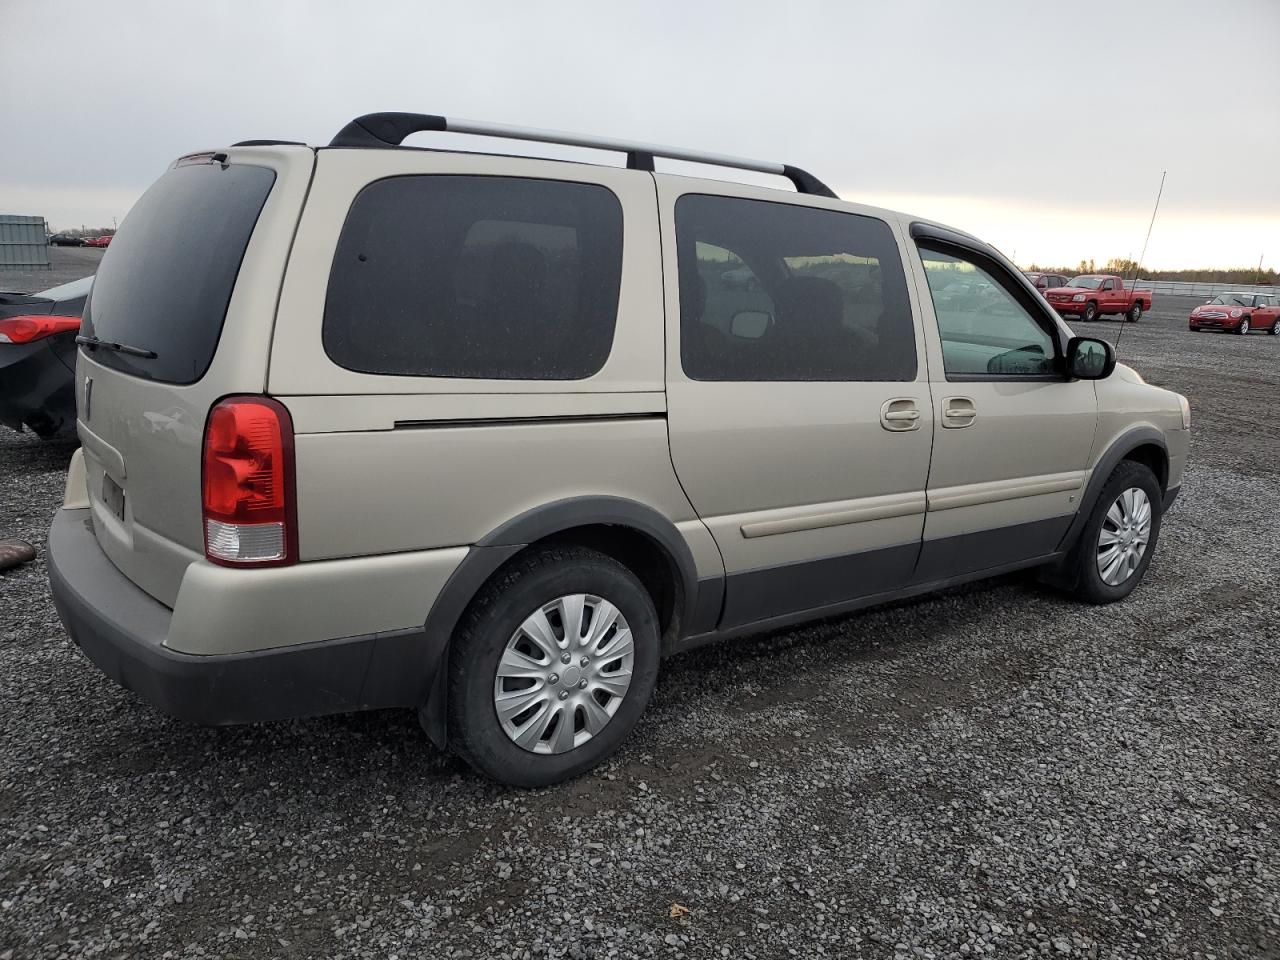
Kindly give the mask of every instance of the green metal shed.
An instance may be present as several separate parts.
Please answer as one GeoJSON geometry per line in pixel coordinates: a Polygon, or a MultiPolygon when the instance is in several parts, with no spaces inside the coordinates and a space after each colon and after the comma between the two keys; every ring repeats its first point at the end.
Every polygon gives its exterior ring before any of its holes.
{"type": "Polygon", "coordinates": [[[44,217],[0,214],[0,269],[8,267],[34,267],[50,265],[47,239],[46,221],[44,217]]]}

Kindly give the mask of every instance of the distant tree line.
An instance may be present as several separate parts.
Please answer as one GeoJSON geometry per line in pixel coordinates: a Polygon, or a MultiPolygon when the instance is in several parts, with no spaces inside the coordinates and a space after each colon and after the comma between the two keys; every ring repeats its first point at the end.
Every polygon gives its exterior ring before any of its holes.
{"type": "MultiPolygon", "coordinates": [[[[1244,285],[1263,284],[1275,284],[1280,282],[1280,275],[1275,268],[1266,268],[1260,271],[1256,266],[1221,269],[1202,268],[1198,269],[1164,270],[1140,269],[1141,279],[1193,282],[1231,283],[1244,285]]],[[[1139,266],[1135,261],[1124,258],[1112,258],[1107,261],[1103,267],[1097,268],[1093,259],[1081,260],[1077,266],[1041,266],[1034,263],[1025,269],[1029,271],[1069,275],[1096,273],[1114,274],[1130,280],[1139,275],[1139,266]]]]}

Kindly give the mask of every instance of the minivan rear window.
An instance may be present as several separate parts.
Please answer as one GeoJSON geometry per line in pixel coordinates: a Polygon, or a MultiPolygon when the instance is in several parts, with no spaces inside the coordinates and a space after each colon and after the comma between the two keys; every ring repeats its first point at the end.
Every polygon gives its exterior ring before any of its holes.
{"type": "Polygon", "coordinates": [[[354,200],[339,239],[330,274],[323,323],[323,345],[332,361],[350,370],[373,374],[430,377],[543,380],[581,380],[600,371],[613,344],[622,268],[622,208],[615,194],[600,185],[497,176],[411,175],[383,179],[366,186],[354,200]]]}
{"type": "Polygon", "coordinates": [[[163,175],[134,206],[109,245],[95,280],[82,323],[82,334],[155,353],[154,359],[101,348],[91,350],[95,361],[138,377],[174,384],[198,382],[212,362],[236,279],[254,227],[275,181],[275,172],[266,167],[209,162],[179,165],[163,175]]]}

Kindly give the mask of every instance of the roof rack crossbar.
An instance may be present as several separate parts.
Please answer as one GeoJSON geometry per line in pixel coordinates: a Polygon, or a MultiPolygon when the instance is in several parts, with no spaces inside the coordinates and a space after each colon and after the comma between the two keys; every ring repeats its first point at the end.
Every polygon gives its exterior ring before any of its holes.
{"type": "Polygon", "coordinates": [[[431,131],[450,132],[573,146],[626,153],[628,169],[653,171],[654,157],[659,157],[747,170],[786,177],[800,193],[838,199],[834,191],[808,172],[793,166],[666,146],[538,129],[404,112],[382,112],[360,116],[348,123],[330,142],[330,147],[398,147],[410,134],[431,131]]]}

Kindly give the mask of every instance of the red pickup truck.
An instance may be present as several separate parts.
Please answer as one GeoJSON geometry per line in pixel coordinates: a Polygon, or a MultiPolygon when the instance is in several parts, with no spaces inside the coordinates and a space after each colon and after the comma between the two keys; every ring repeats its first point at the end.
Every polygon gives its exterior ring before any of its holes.
{"type": "Polygon", "coordinates": [[[1118,276],[1092,274],[1075,277],[1064,286],[1045,290],[1044,294],[1049,303],[1061,314],[1078,316],[1087,323],[1102,315],[1123,314],[1129,322],[1137,322],[1145,311],[1150,310],[1152,305],[1152,291],[1148,289],[1127,289],[1124,280],[1118,276]]]}

